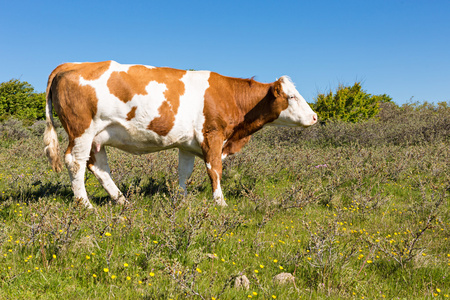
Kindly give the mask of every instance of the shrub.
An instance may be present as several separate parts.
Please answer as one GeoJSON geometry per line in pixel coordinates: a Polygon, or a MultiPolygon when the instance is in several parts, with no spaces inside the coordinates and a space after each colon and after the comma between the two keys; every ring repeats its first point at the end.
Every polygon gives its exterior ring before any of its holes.
{"type": "Polygon", "coordinates": [[[0,120],[3,120],[11,116],[23,120],[39,120],[45,118],[45,93],[36,93],[32,85],[27,82],[16,79],[11,79],[10,81],[1,83],[0,86],[0,120]]]}
{"type": "Polygon", "coordinates": [[[11,118],[0,123],[0,137],[3,139],[2,142],[6,141],[15,140],[15,141],[25,139],[29,137],[30,135],[29,131],[24,125],[22,121],[12,118],[11,118]]]}
{"type": "Polygon", "coordinates": [[[372,95],[363,90],[360,83],[356,82],[352,87],[340,85],[335,94],[331,90],[327,95],[323,94],[319,94],[315,100],[317,101],[312,105],[322,121],[326,121],[332,119],[352,122],[356,122],[372,118],[379,113],[379,107],[380,103],[389,102],[393,99],[386,94],[380,95],[372,95]]]}

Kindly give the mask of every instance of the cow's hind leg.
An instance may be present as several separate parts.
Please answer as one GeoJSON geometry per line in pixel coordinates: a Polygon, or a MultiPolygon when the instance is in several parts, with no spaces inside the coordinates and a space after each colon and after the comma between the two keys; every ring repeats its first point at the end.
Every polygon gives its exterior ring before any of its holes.
{"type": "Polygon", "coordinates": [[[74,193],[74,198],[79,201],[88,208],[93,208],[93,207],[88,198],[84,182],[86,166],[86,161],[88,160],[89,156],[91,140],[81,137],[74,140],[69,140],[69,145],[66,151],[65,156],[65,163],[67,167],[72,185],[72,189],[74,193]]]}
{"type": "Polygon", "coordinates": [[[179,181],[179,185],[184,191],[186,195],[187,191],[186,186],[186,181],[188,180],[192,173],[194,166],[195,156],[192,154],[188,152],[184,151],[180,149],[179,152],[179,160],[178,169],[179,181]]]}
{"type": "Polygon", "coordinates": [[[110,170],[107,160],[107,156],[104,147],[99,148],[93,147],[90,153],[90,157],[87,163],[88,169],[93,173],[104,188],[113,200],[120,204],[124,204],[128,202],[122,193],[118,188],[113,181],[111,177],[110,170]]]}

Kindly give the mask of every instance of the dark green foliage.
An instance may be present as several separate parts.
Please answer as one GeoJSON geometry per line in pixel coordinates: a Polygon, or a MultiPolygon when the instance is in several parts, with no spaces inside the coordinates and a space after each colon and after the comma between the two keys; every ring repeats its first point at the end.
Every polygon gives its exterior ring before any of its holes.
{"type": "Polygon", "coordinates": [[[16,118],[24,120],[40,120],[45,118],[45,93],[36,93],[32,85],[27,82],[16,79],[11,79],[10,81],[1,83],[0,86],[0,120],[3,120],[9,117],[13,116],[16,118]]]}
{"type": "Polygon", "coordinates": [[[361,83],[357,82],[352,87],[340,85],[334,94],[331,90],[327,95],[323,94],[319,94],[315,100],[317,101],[313,104],[313,109],[318,113],[319,117],[322,121],[335,120],[340,120],[353,123],[372,118],[378,114],[380,103],[390,102],[392,98],[385,94],[381,95],[372,95],[363,90],[361,86],[361,83]]]}

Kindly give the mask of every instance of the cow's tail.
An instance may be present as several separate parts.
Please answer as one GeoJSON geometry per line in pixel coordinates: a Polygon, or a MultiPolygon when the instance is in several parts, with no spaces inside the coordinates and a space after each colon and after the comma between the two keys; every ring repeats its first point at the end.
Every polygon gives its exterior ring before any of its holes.
{"type": "Polygon", "coordinates": [[[52,73],[49,78],[47,87],[46,92],[46,128],[44,134],[44,142],[45,146],[44,151],[49,160],[53,170],[59,173],[62,169],[62,165],[59,154],[59,144],[57,134],[54,125],[52,113],[52,99],[51,86],[54,78],[56,74],[52,73]]]}

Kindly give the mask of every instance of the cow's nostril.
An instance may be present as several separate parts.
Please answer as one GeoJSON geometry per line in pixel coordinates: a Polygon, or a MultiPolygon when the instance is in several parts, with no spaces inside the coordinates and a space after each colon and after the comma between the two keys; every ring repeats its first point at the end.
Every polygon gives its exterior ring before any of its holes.
{"type": "Polygon", "coordinates": [[[317,123],[317,114],[315,114],[312,116],[314,124],[316,121],[317,123]]]}

